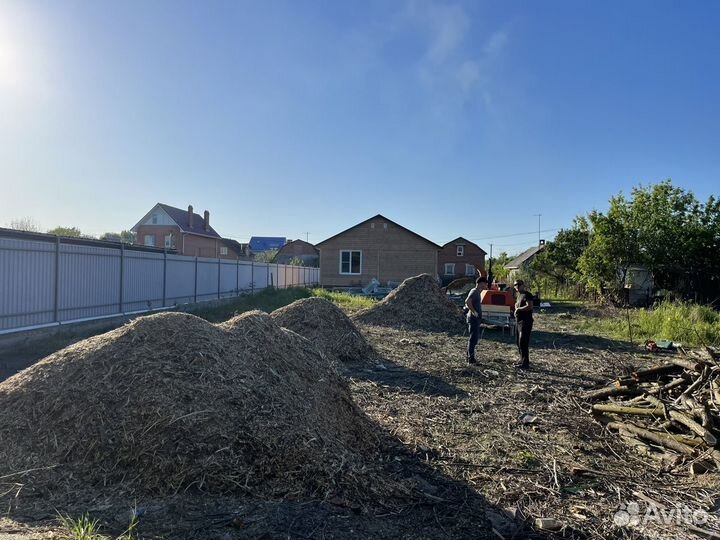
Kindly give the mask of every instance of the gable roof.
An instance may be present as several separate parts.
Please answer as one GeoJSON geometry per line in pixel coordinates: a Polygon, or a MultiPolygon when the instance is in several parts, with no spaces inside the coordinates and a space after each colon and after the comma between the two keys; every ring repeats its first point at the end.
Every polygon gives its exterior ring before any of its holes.
{"type": "Polygon", "coordinates": [[[543,246],[534,246],[526,250],[506,264],[504,268],[511,269],[516,269],[518,268],[529,259],[541,251],[545,248],[544,244],[543,246]]]}
{"type": "Polygon", "coordinates": [[[157,203],[152,208],[131,230],[135,231],[147,218],[155,208],[160,208],[177,224],[181,231],[185,233],[211,237],[220,238],[220,236],[211,226],[205,231],[203,217],[193,211],[193,226],[190,227],[187,210],[174,207],[161,203],[157,203]]]}
{"type": "Polygon", "coordinates": [[[310,248],[316,252],[318,251],[316,247],[312,244],[308,242],[304,241],[300,239],[296,239],[288,242],[284,244],[280,250],[281,251],[285,249],[285,248],[293,245],[294,244],[302,245],[306,246],[310,248]]]}
{"type": "Polygon", "coordinates": [[[475,243],[470,241],[463,237],[459,237],[455,239],[448,242],[442,246],[443,249],[453,244],[463,243],[464,244],[474,246],[485,254],[487,254],[487,252],[481,248],[476,244],[475,243]]]}
{"type": "Polygon", "coordinates": [[[286,242],[286,237],[264,237],[254,236],[250,238],[249,246],[251,251],[263,251],[278,250],[284,246],[286,242]]]}
{"type": "Polygon", "coordinates": [[[226,247],[233,250],[237,254],[241,256],[245,256],[245,249],[241,243],[233,239],[225,238],[221,238],[221,243],[226,247]]]}
{"type": "Polygon", "coordinates": [[[380,219],[390,223],[438,249],[441,249],[441,246],[404,227],[380,214],[374,216],[363,221],[328,238],[323,241],[318,243],[315,247],[319,247],[331,240],[344,234],[355,228],[359,227],[373,220],[380,219]]]}

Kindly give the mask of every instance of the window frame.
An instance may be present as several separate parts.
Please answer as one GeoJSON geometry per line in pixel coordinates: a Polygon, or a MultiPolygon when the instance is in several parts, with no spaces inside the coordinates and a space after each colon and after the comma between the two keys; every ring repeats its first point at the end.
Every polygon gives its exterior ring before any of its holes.
{"type": "Polygon", "coordinates": [[[220,246],[220,255],[223,256],[227,256],[229,252],[228,247],[226,246],[220,246]]]}
{"type": "Polygon", "coordinates": [[[156,239],[154,234],[144,234],[143,243],[144,246],[149,247],[156,247],[156,239]],[[151,243],[147,243],[149,239],[153,239],[151,243]]]}
{"type": "Polygon", "coordinates": [[[445,269],[444,267],[445,273],[443,274],[447,276],[454,275],[452,276],[456,275],[455,272],[455,263],[445,263],[445,269]],[[452,272],[448,272],[448,268],[450,267],[452,268],[452,272]]]}
{"type": "Polygon", "coordinates": [[[362,274],[362,269],[363,257],[362,250],[352,249],[343,249],[339,251],[339,275],[343,275],[356,276],[362,274]],[[352,272],[352,253],[359,253],[359,265],[358,272],[352,272]],[[349,272],[343,272],[343,253],[349,253],[349,272]]]}
{"type": "Polygon", "coordinates": [[[477,272],[477,270],[473,264],[467,263],[465,265],[465,276],[467,277],[471,276],[475,276],[477,272]]]}
{"type": "Polygon", "coordinates": [[[459,245],[456,245],[456,256],[459,257],[464,257],[465,255],[465,250],[464,252],[465,245],[461,244],[457,244],[459,245]]]}

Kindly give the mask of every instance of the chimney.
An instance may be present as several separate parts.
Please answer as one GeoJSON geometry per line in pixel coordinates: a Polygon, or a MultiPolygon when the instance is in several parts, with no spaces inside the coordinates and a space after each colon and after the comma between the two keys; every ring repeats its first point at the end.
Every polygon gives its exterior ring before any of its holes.
{"type": "Polygon", "coordinates": [[[205,210],[204,213],[204,227],[205,231],[209,231],[210,225],[209,223],[210,215],[209,211],[205,210]]]}
{"type": "Polygon", "coordinates": [[[194,213],[192,205],[188,205],[188,218],[189,228],[192,229],[193,225],[194,217],[194,213]]]}

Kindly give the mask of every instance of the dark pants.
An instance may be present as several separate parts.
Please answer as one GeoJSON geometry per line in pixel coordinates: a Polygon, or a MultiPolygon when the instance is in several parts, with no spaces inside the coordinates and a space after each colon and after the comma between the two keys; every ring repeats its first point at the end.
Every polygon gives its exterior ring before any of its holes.
{"type": "Polygon", "coordinates": [[[530,335],[532,330],[533,322],[532,320],[518,320],[517,323],[516,342],[521,356],[522,364],[528,367],[529,363],[529,349],[530,335]]]}
{"type": "Polygon", "coordinates": [[[475,348],[479,340],[480,336],[480,319],[472,316],[469,316],[467,320],[469,334],[469,338],[467,352],[467,360],[475,360],[475,348]]]}

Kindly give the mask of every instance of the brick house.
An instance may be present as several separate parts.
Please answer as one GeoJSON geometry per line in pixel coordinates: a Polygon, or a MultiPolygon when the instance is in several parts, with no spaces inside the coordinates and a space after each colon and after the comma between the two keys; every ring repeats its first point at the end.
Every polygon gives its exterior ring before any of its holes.
{"type": "Polygon", "coordinates": [[[304,266],[315,267],[319,266],[319,250],[313,245],[308,242],[298,239],[287,243],[280,249],[275,257],[274,262],[282,264],[287,264],[293,259],[298,259],[302,260],[304,266]]]}
{"type": "Polygon", "coordinates": [[[476,244],[462,237],[458,237],[442,246],[438,256],[438,264],[437,271],[443,283],[446,284],[457,278],[468,276],[477,276],[479,272],[485,275],[485,260],[486,252],[476,244]]]}
{"type": "Polygon", "coordinates": [[[388,281],[399,282],[412,276],[424,273],[436,276],[440,246],[381,215],[376,215],[315,245],[320,250],[320,286],[339,287],[366,286],[373,277],[385,285],[388,281]]]}
{"type": "Polygon", "coordinates": [[[171,249],[182,255],[216,258],[235,259],[242,257],[243,253],[238,253],[231,243],[223,242],[222,238],[210,225],[210,215],[207,209],[202,217],[194,212],[192,205],[184,210],[161,203],[157,203],[131,230],[137,234],[137,243],[147,246],[171,249]]]}

